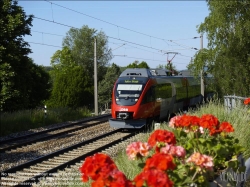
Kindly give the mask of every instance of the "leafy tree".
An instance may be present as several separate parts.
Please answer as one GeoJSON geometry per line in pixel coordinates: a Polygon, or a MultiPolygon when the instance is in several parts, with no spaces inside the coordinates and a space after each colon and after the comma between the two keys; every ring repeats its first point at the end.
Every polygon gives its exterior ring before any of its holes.
{"type": "Polygon", "coordinates": [[[108,66],[107,73],[106,73],[104,78],[100,83],[99,81],[98,89],[98,93],[99,97],[98,100],[101,105],[102,106],[106,104],[106,103],[110,103],[111,99],[111,96],[114,84],[117,79],[121,73],[120,67],[113,63],[112,64],[109,68],[108,66]]]}
{"type": "Polygon", "coordinates": [[[94,39],[96,38],[97,43],[96,46],[97,50],[96,54],[98,67],[98,80],[102,80],[106,72],[106,68],[105,67],[108,63],[111,58],[112,58],[112,54],[110,49],[108,49],[108,39],[104,32],[102,31],[97,32],[97,30],[89,28],[88,26],[84,26],[80,29],[72,28],[67,32],[66,36],[63,40],[63,46],[69,48],[71,52],[74,62],[75,62],[79,65],[83,66],[83,68],[88,72],[86,72],[93,80],[94,70],[94,39]]]}
{"type": "Polygon", "coordinates": [[[146,62],[144,61],[142,61],[142,62],[138,64],[138,68],[145,68],[149,69],[150,68],[146,62]]]}
{"type": "Polygon", "coordinates": [[[150,68],[146,62],[144,61],[143,60],[140,64],[139,61],[135,60],[137,61],[135,61],[127,66],[127,68],[148,68],[149,69],[150,68]]]}
{"type": "Polygon", "coordinates": [[[63,47],[63,49],[55,52],[51,59],[52,70],[50,71],[53,82],[53,88],[51,98],[47,102],[47,106],[60,107],[68,107],[75,108],[88,105],[93,102],[93,86],[90,78],[87,73],[87,71],[82,65],[78,65],[74,60],[72,53],[71,55],[71,50],[67,47],[63,47]]]}
{"type": "Polygon", "coordinates": [[[49,98],[52,85],[50,79],[49,73],[46,71],[44,67],[37,65],[32,62],[30,65],[30,74],[29,78],[30,84],[28,91],[29,99],[29,108],[34,108],[39,105],[42,104],[44,104],[45,100],[49,98]]]}
{"type": "Polygon", "coordinates": [[[76,65],[74,66],[73,66],[63,73],[57,75],[56,80],[55,78],[52,93],[52,95],[49,101],[47,102],[48,106],[59,107],[64,107],[77,108],[82,106],[86,106],[91,103],[93,102],[93,89],[94,88],[89,85],[89,78],[87,75],[86,70],[84,70],[82,66],[76,65]]]}
{"type": "Polygon", "coordinates": [[[27,16],[21,7],[17,5],[17,1],[7,0],[2,0],[0,3],[0,71],[1,78],[0,79],[1,85],[0,102],[1,106],[0,107],[1,111],[10,111],[24,109],[34,107],[41,104],[42,100],[46,99],[49,95],[48,90],[49,92],[49,78],[43,68],[34,64],[32,60],[27,56],[31,51],[29,48],[29,45],[22,37],[26,35],[30,35],[30,29],[33,16],[27,16]],[[35,94],[39,92],[38,96],[35,94]]]}
{"type": "Polygon", "coordinates": [[[201,33],[207,33],[208,43],[208,49],[200,50],[195,56],[194,61],[190,64],[189,69],[191,69],[198,74],[199,70],[204,66],[208,66],[209,71],[214,77],[217,90],[221,96],[229,94],[235,94],[243,96],[248,96],[250,92],[250,41],[250,4],[248,0],[225,1],[222,3],[218,0],[211,1],[207,1],[208,6],[210,11],[209,15],[205,18],[204,22],[199,25],[198,32],[201,33]]]}

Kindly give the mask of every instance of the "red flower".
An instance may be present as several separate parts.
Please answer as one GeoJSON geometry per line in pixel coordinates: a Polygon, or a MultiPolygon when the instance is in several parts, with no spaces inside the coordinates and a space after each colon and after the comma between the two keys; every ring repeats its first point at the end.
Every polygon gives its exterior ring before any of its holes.
{"type": "Polygon", "coordinates": [[[166,173],[160,170],[156,169],[148,169],[150,170],[145,170],[140,173],[140,174],[136,176],[134,180],[135,184],[136,187],[143,187],[146,182],[147,187],[148,186],[153,187],[171,187],[173,186],[173,182],[171,181],[166,173]]]}
{"type": "Polygon", "coordinates": [[[169,124],[169,126],[173,128],[178,127],[180,127],[180,120],[182,116],[174,116],[174,117],[170,119],[169,124]]]}
{"type": "Polygon", "coordinates": [[[234,129],[230,123],[226,122],[222,122],[220,125],[219,131],[220,130],[224,132],[229,132],[227,133],[231,132],[234,132],[234,129]]]}
{"type": "Polygon", "coordinates": [[[108,156],[104,154],[100,153],[98,153],[94,155],[86,158],[80,170],[82,174],[82,178],[83,182],[87,182],[89,179],[90,177],[92,180],[96,180],[99,178],[107,178],[112,171],[117,168],[115,164],[112,159],[108,156]]]}
{"type": "Polygon", "coordinates": [[[199,125],[200,118],[196,116],[186,115],[186,114],[182,116],[176,116],[172,118],[171,119],[169,123],[169,126],[174,128],[174,127],[178,128],[179,127],[184,128],[189,131],[189,130],[193,131],[198,129],[199,125]]]}
{"type": "Polygon", "coordinates": [[[209,129],[209,130],[216,129],[219,127],[219,120],[214,116],[210,114],[206,114],[204,115],[200,118],[200,122],[199,123],[201,127],[209,129]]]}
{"type": "Polygon", "coordinates": [[[158,142],[162,142],[175,145],[176,143],[176,139],[174,135],[175,134],[166,130],[158,129],[159,130],[155,130],[150,136],[148,140],[148,144],[153,147],[158,142]]]}
{"type": "Polygon", "coordinates": [[[246,105],[250,105],[250,98],[248,98],[244,100],[244,104],[246,105]]]}
{"type": "Polygon", "coordinates": [[[157,153],[152,156],[152,157],[147,159],[146,162],[145,166],[144,166],[143,170],[153,169],[157,169],[165,171],[171,169],[173,170],[175,167],[176,166],[173,161],[173,157],[169,154],[159,153],[157,153]]]}

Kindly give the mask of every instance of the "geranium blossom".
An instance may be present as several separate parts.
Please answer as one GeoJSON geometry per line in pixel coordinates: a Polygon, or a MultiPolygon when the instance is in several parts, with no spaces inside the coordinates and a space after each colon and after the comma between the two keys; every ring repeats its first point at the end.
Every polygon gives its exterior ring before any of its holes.
{"type": "Polygon", "coordinates": [[[250,105],[250,98],[248,98],[244,100],[244,104],[246,105],[250,105]]]}
{"type": "Polygon", "coordinates": [[[219,125],[219,120],[214,116],[210,114],[207,114],[203,115],[200,119],[200,123],[199,123],[201,127],[211,130],[213,129],[217,129],[217,128],[219,125]]]}
{"type": "Polygon", "coordinates": [[[172,128],[180,127],[179,126],[180,123],[179,122],[181,118],[181,116],[175,116],[171,118],[169,122],[169,126],[172,128]]]}
{"type": "Polygon", "coordinates": [[[148,186],[153,187],[171,187],[173,186],[173,182],[171,181],[166,173],[161,170],[157,169],[151,169],[147,170],[143,170],[140,174],[136,176],[134,180],[135,184],[136,187],[144,187],[146,182],[147,187],[148,186]]]}
{"type": "Polygon", "coordinates": [[[110,157],[106,155],[101,153],[98,153],[94,155],[86,158],[85,161],[80,169],[80,170],[82,174],[82,179],[85,183],[90,178],[93,180],[95,180],[99,178],[104,178],[108,177],[109,173],[115,169],[117,169],[116,165],[110,157]]]}
{"type": "Polygon", "coordinates": [[[134,186],[131,181],[127,180],[125,175],[120,171],[116,169],[112,171],[110,176],[107,178],[99,178],[96,180],[92,182],[91,186],[94,187],[112,187],[134,187],[134,186]]]}
{"type": "Polygon", "coordinates": [[[150,148],[151,149],[153,148],[147,143],[138,142],[134,142],[130,144],[129,144],[126,149],[126,152],[128,156],[130,159],[135,160],[137,158],[139,158],[143,156],[147,156],[149,152],[150,148]]]}
{"type": "Polygon", "coordinates": [[[166,146],[161,148],[160,152],[167,154],[171,154],[171,155],[184,158],[186,154],[186,152],[184,148],[180,146],[176,146],[170,145],[167,144],[166,146]]]}
{"type": "Polygon", "coordinates": [[[194,116],[183,114],[185,115],[180,116],[176,116],[170,119],[169,126],[173,128],[181,128],[186,129],[183,131],[187,132],[194,131],[192,132],[197,132],[198,129],[200,129],[199,133],[200,132],[203,133],[203,132],[199,124],[200,120],[200,118],[196,116],[194,116]]]}
{"type": "Polygon", "coordinates": [[[80,169],[80,170],[82,174],[82,178],[83,182],[87,182],[90,177],[93,181],[91,186],[94,187],[101,187],[106,186],[119,187],[117,186],[131,187],[133,186],[131,182],[130,181],[126,179],[126,177],[122,172],[118,170],[115,164],[111,158],[107,155],[100,153],[98,153],[94,155],[86,158],[85,161],[80,169]]]}
{"type": "Polygon", "coordinates": [[[220,129],[221,131],[229,133],[230,132],[234,132],[234,128],[233,127],[230,123],[226,122],[222,122],[220,125],[219,131],[220,129]]]}
{"type": "Polygon", "coordinates": [[[155,130],[151,135],[148,140],[149,145],[153,147],[154,146],[155,146],[157,142],[162,142],[175,145],[176,143],[176,139],[174,133],[170,132],[170,131],[158,129],[159,130],[155,130]]]}
{"type": "Polygon", "coordinates": [[[143,169],[146,170],[151,169],[155,169],[164,170],[162,171],[171,170],[169,169],[173,170],[175,167],[176,166],[173,161],[173,157],[169,154],[159,153],[155,153],[152,157],[147,159],[146,162],[146,163],[143,169]]]}
{"type": "Polygon", "coordinates": [[[202,168],[205,168],[209,170],[212,170],[213,166],[213,158],[209,156],[201,154],[202,153],[197,152],[193,154],[185,161],[187,162],[191,162],[202,168]]]}

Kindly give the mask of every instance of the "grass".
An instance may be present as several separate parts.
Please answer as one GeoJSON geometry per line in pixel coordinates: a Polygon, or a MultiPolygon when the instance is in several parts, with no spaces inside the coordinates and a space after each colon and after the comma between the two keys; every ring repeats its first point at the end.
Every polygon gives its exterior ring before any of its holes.
{"type": "Polygon", "coordinates": [[[67,108],[59,108],[53,109],[47,108],[47,115],[44,114],[44,110],[42,109],[27,110],[19,111],[11,113],[1,113],[0,115],[1,119],[0,130],[0,136],[5,136],[10,134],[35,128],[47,126],[52,124],[61,123],[67,121],[76,120],[90,116],[91,116],[91,112],[86,108],[80,108],[75,110],[67,108]]]}

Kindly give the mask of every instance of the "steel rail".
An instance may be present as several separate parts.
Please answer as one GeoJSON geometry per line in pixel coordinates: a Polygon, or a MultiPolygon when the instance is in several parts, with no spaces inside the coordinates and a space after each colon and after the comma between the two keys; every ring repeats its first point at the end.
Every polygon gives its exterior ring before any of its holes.
{"type": "Polygon", "coordinates": [[[76,125],[89,122],[96,120],[105,118],[110,117],[110,114],[106,114],[104,115],[98,116],[91,118],[86,119],[78,121],[59,127],[57,127],[42,131],[26,135],[21,136],[14,138],[6,140],[0,142],[0,153],[4,152],[5,151],[26,145],[28,145],[36,142],[45,140],[68,133],[79,130],[85,128],[98,124],[104,121],[100,121],[93,124],[86,124],[80,127],[75,127],[77,128],[67,130],[66,128],[72,127],[75,125],[76,125]],[[58,130],[60,130],[61,129],[65,129],[65,131],[54,134],[48,135],[45,134],[47,133],[58,130]],[[39,137],[31,140],[28,139],[34,137],[44,134],[44,136],[43,137],[39,137]],[[18,140],[22,140],[27,139],[27,141],[22,142],[18,142],[18,140]]]}
{"type": "MultiPolygon", "coordinates": [[[[1,185],[2,183],[4,178],[8,177],[9,174],[12,174],[36,164],[47,160],[66,153],[70,151],[81,147],[94,142],[111,135],[120,132],[120,129],[116,129],[116,130],[103,134],[93,138],[68,147],[41,157],[9,169],[5,170],[1,172],[1,185]]],[[[67,166],[72,165],[97,152],[99,152],[108,148],[114,145],[131,137],[134,136],[134,133],[128,133],[128,135],[126,135],[119,139],[113,141],[102,146],[87,152],[87,153],[81,155],[66,162],[49,169],[45,172],[40,173],[27,179],[22,182],[20,182],[15,186],[21,186],[19,185],[30,183],[39,182],[39,178],[45,177],[46,176],[50,173],[55,173],[57,170],[66,168],[67,166]]]]}

